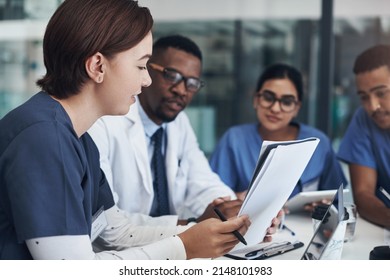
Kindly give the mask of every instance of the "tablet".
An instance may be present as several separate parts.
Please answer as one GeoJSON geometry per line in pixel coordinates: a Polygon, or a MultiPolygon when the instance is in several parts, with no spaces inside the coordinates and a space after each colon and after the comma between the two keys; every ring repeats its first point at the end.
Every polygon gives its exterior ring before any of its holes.
{"type": "MultiPolygon", "coordinates": [[[[325,199],[332,200],[337,190],[335,189],[336,190],[331,190],[311,191],[301,192],[286,202],[285,207],[289,209],[290,212],[302,211],[305,204],[311,203],[325,199]]],[[[349,191],[348,189],[344,189],[344,194],[349,191]]]]}

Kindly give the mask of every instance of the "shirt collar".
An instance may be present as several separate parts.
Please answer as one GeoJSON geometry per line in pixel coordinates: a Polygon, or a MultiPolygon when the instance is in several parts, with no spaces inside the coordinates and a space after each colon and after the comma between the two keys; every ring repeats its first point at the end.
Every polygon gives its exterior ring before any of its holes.
{"type": "Polygon", "coordinates": [[[141,120],[142,123],[144,128],[145,133],[147,137],[151,138],[154,133],[161,127],[165,128],[164,129],[165,131],[167,124],[165,123],[161,124],[163,125],[158,125],[151,120],[147,115],[142,106],[140,102],[137,102],[138,107],[141,120]]]}

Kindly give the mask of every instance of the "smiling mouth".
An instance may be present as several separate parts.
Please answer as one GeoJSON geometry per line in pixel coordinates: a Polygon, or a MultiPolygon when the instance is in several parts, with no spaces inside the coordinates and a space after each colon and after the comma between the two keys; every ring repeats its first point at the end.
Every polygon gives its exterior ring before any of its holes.
{"type": "Polygon", "coordinates": [[[272,115],[268,115],[266,116],[268,120],[272,122],[277,122],[281,120],[277,117],[272,115]]]}
{"type": "Polygon", "coordinates": [[[388,119],[388,114],[384,113],[376,113],[372,115],[372,116],[375,121],[380,123],[386,121],[384,120],[388,119]]]}

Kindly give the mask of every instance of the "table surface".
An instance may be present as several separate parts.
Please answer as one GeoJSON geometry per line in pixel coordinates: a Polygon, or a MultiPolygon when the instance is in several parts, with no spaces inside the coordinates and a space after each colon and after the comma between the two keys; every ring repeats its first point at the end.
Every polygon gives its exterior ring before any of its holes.
{"type": "MultiPolygon", "coordinates": [[[[368,260],[370,252],[374,247],[389,244],[388,235],[390,233],[383,228],[369,222],[358,216],[356,224],[355,235],[352,240],[344,243],[341,259],[348,260],[368,260]]],[[[293,213],[286,216],[285,224],[296,233],[298,240],[304,243],[303,247],[285,253],[268,259],[271,260],[300,260],[313,235],[313,227],[311,218],[309,213],[293,213]]],[[[229,259],[224,257],[218,259],[229,259]]]]}
{"type": "MultiPolygon", "coordinates": [[[[383,228],[371,223],[360,217],[357,217],[355,232],[355,236],[352,240],[344,243],[341,259],[350,260],[368,260],[370,252],[375,246],[386,245],[385,235],[385,231],[383,228]]],[[[313,235],[313,227],[311,218],[308,213],[301,213],[299,214],[291,214],[286,216],[285,224],[297,234],[299,240],[303,242],[304,246],[300,248],[275,257],[273,259],[299,260],[302,256],[313,235]]]]}

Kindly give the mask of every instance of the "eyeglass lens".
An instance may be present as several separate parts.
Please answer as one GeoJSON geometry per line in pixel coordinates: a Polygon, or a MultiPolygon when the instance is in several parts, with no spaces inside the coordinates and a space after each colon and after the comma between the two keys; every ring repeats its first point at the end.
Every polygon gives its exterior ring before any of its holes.
{"type": "Polygon", "coordinates": [[[174,84],[176,84],[184,80],[185,82],[186,89],[189,91],[195,92],[199,90],[202,86],[202,82],[199,79],[190,77],[188,78],[185,77],[178,72],[174,70],[165,68],[164,71],[164,76],[166,79],[174,84]]]}
{"type": "Polygon", "coordinates": [[[261,92],[263,93],[258,94],[260,103],[261,106],[265,108],[271,108],[274,104],[277,100],[278,101],[283,112],[291,112],[295,107],[297,103],[296,99],[292,96],[284,96],[280,98],[277,98],[275,94],[271,92],[267,91],[261,92]]]}

